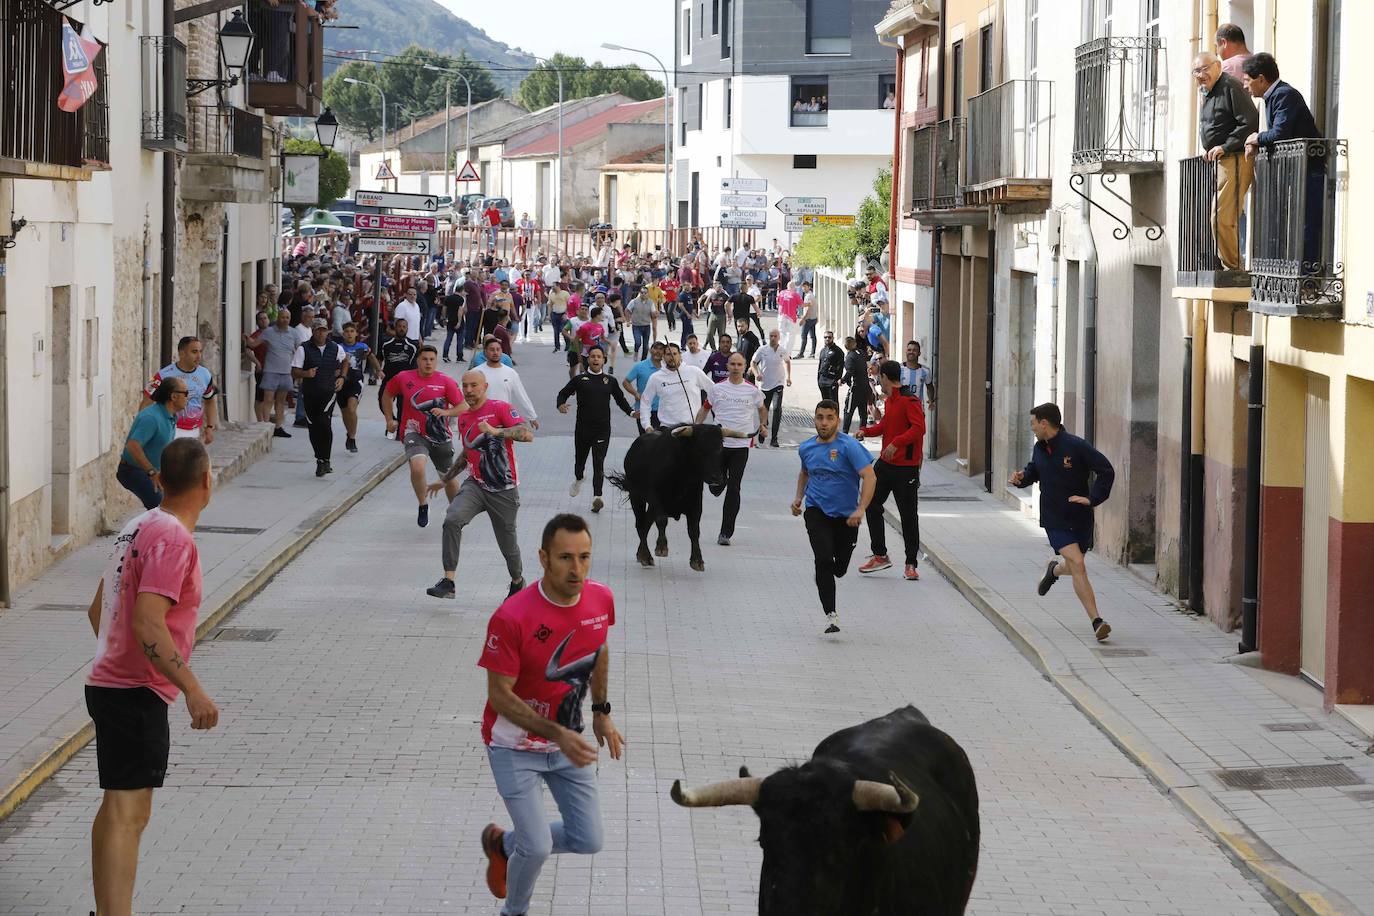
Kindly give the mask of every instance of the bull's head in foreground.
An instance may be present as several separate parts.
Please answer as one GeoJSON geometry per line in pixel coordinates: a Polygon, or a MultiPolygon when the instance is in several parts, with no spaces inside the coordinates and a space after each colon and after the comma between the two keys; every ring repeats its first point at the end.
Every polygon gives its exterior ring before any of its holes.
{"type": "Polygon", "coordinates": [[[695,424],[675,427],[671,431],[671,435],[687,442],[687,461],[689,466],[696,471],[708,486],[719,487],[724,483],[722,456],[724,436],[745,438],[748,434],[710,424],[695,424]]]}
{"type": "Polygon", "coordinates": [[[905,857],[899,848],[921,799],[893,772],[885,782],[856,779],[844,764],[815,759],[805,765],[784,769],[764,778],[752,777],[741,767],[740,778],[689,790],[674,782],[671,794],[676,803],[685,807],[752,806],[760,821],[759,842],[763,851],[759,899],[759,916],[867,916],[871,914],[936,912],[918,905],[892,909],[892,904],[907,895],[895,885],[904,885],[905,857]]]}

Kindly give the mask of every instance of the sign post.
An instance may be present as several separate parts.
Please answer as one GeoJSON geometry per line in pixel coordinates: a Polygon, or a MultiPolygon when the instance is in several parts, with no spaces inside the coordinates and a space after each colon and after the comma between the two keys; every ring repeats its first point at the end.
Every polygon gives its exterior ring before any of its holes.
{"type": "Polygon", "coordinates": [[[437,195],[357,190],[354,199],[356,206],[423,211],[433,213],[438,211],[437,195]]]}
{"type": "MultiPolygon", "coordinates": [[[[766,229],[766,214],[768,181],[762,178],[721,178],[720,185],[721,192],[719,202],[721,210],[720,223],[721,228],[740,229],[766,229]]],[[[739,246],[738,233],[733,233],[733,245],[739,246]]]]}

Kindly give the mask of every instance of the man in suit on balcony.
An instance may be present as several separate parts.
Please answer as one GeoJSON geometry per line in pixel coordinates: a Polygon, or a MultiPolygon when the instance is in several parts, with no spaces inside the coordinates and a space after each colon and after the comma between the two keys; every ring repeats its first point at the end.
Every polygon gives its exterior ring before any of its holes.
{"type": "Polygon", "coordinates": [[[1205,159],[1216,164],[1217,193],[1213,204],[1212,223],[1219,259],[1227,270],[1243,270],[1239,247],[1238,219],[1253,176],[1253,165],[1244,155],[1245,138],[1258,129],[1258,113],[1252,100],[1238,81],[1223,72],[1219,59],[1208,51],[1195,57],[1192,73],[1202,92],[1199,129],[1205,159]]]}

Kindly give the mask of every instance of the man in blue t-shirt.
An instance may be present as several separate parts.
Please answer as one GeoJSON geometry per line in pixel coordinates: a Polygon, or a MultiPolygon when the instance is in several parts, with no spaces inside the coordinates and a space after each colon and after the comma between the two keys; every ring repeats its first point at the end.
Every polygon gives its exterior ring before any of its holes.
{"type": "MultiPolygon", "coordinates": [[[[663,367],[665,343],[656,341],[649,347],[649,357],[636,363],[626,375],[622,383],[622,387],[633,403],[638,403],[652,375],[663,367]]],[[[641,435],[647,428],[658,428],[658,409],[659,399],[654,397],[651,407],[651,413],[649,418],[640,417],[636,419],[641,435]]]]}
{"type": "Polygon", "coordinates": [[[857,541],[858,530],[875,489],[876,479],[870,454],[856,439],[839,432],[839,404],[826,398],[817,404],[813,418],[816,434],[799,445],[801,465],[791,511],[794,516],[803,515],[814,558],[815,579],[827,623],[825,634],[839,633],[835,581],[845,575],[857,541]]]}

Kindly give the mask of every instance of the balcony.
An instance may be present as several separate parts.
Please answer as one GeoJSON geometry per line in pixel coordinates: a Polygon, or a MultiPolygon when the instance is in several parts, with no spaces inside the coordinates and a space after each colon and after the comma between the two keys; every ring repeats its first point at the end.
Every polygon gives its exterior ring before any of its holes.
{"type": "Polygon", "coordinates": [[[248,105],[278,116],[316,116],[320,113],[322,94],[324,29],[308,4],[288,1],[274,7],[263,0],[250,0],[247,6],[247,19],[255,37],[246,73],[248,105]]]}
{"type": "Polygon", "coordinates": [[[233,107],[195,106],[190,109],[188,150],[181,190],[182,199],[210,202],[265,203],[271,199],[270,164],[264,160],[263,121],[259,116],[233,107]]]}
{"type": "Polygon", "coordinates": [[[187,148],[186,47],[176,38],[146,35],[142,40],[142,125],[141,140],[143,148],[184,153],[187,148]]]}
{"type": "Polygon", "coordinates": [[[1049,206],[1052,161],[1053,94],[1051,82],[1040,80],[1011,80],[978,95],[969,101],[967,183],[964,189],[965,203],[973,205],[996,205],[1011,212],[1041,212],[1049,206]]]}
{"type": "Polygon", "coordinates": [[[1342,318],[1344,306],[1343,249],[1344,189],[1346,180],[1347,148],[1346,140],[1324,138],[1283,141],[1261,150],[1256,158],[1251,211],[1250,280],[1249,310],[1262,314],[1319,318],[1342,318]]]}
{"type": "Polygon", "coordinates": [[[967,208],[964,191],[967,138],[967,121],[962,118],[953,118],[918,128],[913,132],[912,158],[913,194],[910,215],[924,225],[931,226],[971,225],[986,221],[986,214],[981,210],[967,208]]]}
{"type": "Polygon", "coordinates": [[[1161,143],[1163,135],[1158,77],[1163,40],[1153,36],[1141,37],[1103,37],[1078,46],[1075,55],[1075,115],[1072,160],[1074,173],[1090,173],[1163,171],[1161,143]]]}
{"type": "Polygon", "coordinates": [[[30,178],[52,180],[89,180],[92,169],[109,167],[107,82],[103,49],[95,58],[94,66],[98,84],[97,92],[74,113],[61,112],[56,102],[64,86],[61,49],[62,15],[48,5],[15,0],[0,0],[0,178],[30,178]]]}

